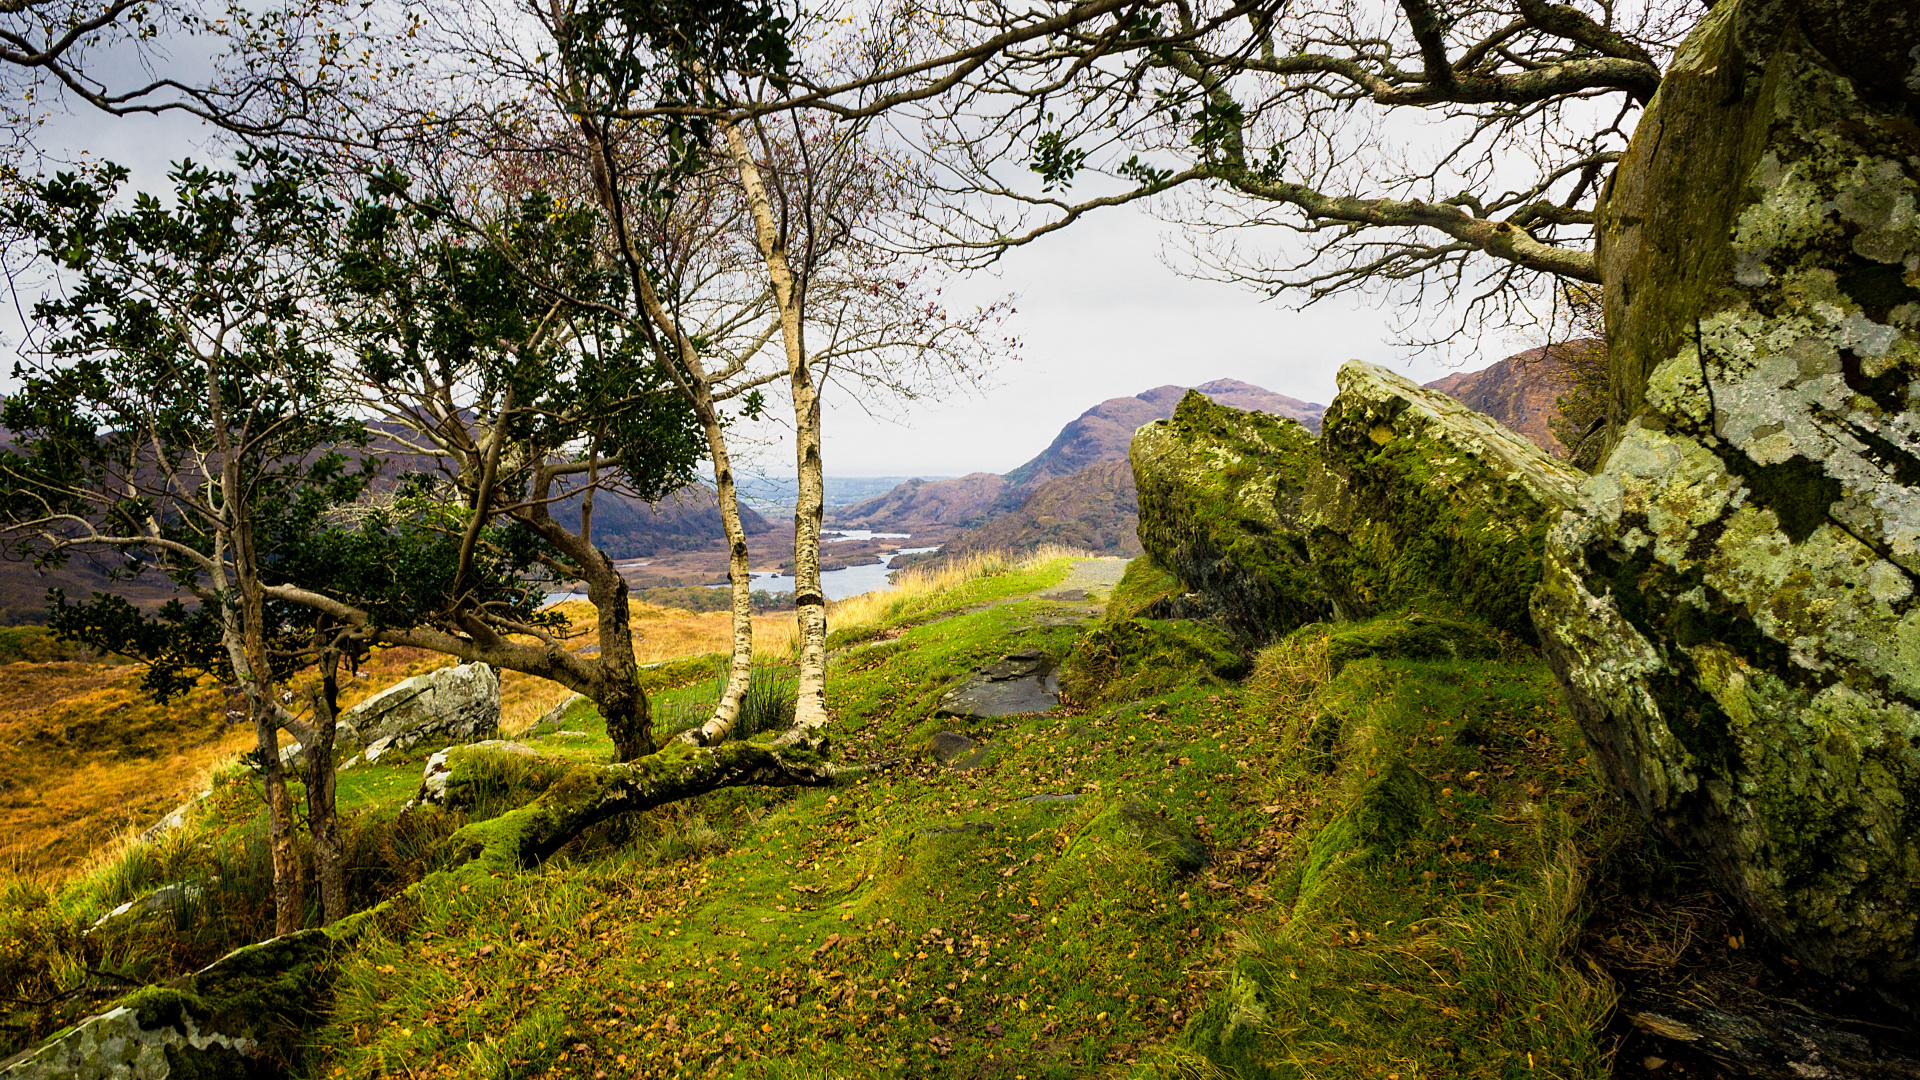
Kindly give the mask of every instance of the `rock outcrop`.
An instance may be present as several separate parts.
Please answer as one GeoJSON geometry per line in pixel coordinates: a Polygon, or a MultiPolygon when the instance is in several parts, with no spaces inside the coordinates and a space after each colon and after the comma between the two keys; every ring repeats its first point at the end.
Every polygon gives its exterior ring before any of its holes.
{"type": "MultiPolygon", "coordinates": [[[[356,753],[372,762],[390,750],[403,751],[422,744],[442,746],[496,738],[500,716],[500,684],[498,674],[488,664],[474,663],[443,668],[405,680],[380,692],[341,714],[337,723],[335,753],[343,767],[354,762],[356,753]]],[[[282,751],[283,762],[295,766],[304,761],[303,750],[297,742],[282,751]]]]}
{"type": "Polygon", "coordinates": [[[1132,459],[1141,499],[1141,542],[1152,557],[1214,606],[1221,620],[1243,638],[1262,642],[1313,621],[1353,619],[1438,596],[1525,640],[1533,637],[1526,607],[1553,512],[1575,504],[1581,475],[1549,457],[1538,447],[1442,393],[1418,386],[1386,370],[1355,361],[1342,368],[1336,397],[1317,441],[1302,426],[1271,417],[1238,412],[1189,394],[1172,419],[1145,426],[1135,436],[1132,459]]]}
{"type": "Polygon", "coordinates": [[[1715,6],[1683,46],[1611,183],[1600,224],[1613,382],[1611,454],[1583,489],[1592,512],[1568,515],[1553,531],[1534,614],[1545,648],[1610,779],[1664,834],[1700,853],[1720,887],[1807,965],[1910,1001],[1920,999],[1920,516],[1920,135],[1911,123],[1913,46],[1920,43],[1920,18],[1904,2],[1808,5],[1733,0],[1715,6]]]}

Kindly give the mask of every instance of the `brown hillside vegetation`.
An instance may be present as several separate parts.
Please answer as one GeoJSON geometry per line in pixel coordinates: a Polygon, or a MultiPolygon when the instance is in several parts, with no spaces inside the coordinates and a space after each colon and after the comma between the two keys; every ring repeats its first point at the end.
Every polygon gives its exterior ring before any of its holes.
{"type": "MultiPolygon", "coordinates": [[[[53,883],[69,878],[131,831],[143,830],[205,788],[210,770],[253,748],[254,735],[215,680],[205,679],[189,695],[164,705],[156,704],[141,691],[139,666],[68,662],[0,664],[0,868],[53,883]]],[[[732,644],[727,612],[704,614],[635,603],[636,652],[640,663],[724,650],[732,644]]],[[[376,651],[342,690],[342,706],[349,707],[406,678],[452,664],[451,658],[417,649],[393,648],[376,651]]],[[[502,672],[502,729],[511,734],[525,729],[571,693],[559,684],[514,672],[502,672]]],[[[771,615],[755,619],[757,639],[765,650],[785,650],[792,615],[771,615]]],[[[583,602],[565,605],[582,647],[592,640],[592,608],[583,602]]]]}
{"type": "Polygon", "coordinates": [[[145,828],[203,786],[209,767],[250,747],[252,729],[229,718],[225,694],[210,679],[169,706],[156,705],[139,690],[139,668],[99,664],[20,662],[0,665],[0,838],[0,857],[12,872],[61,878],[82,866],[90,852],[116,839],[129,828],[145,828]]]}
{"type": "Polygon", "coordinates": [[[1533,349],[1510,356],[1478,371],[1457,373],[1424,385],[1443,392],[1526,437],[1555,457],[1566,458],[1567,449],[1550,429],[1553,422],[1560,414],[1560,399],[1574,390],[1568,359],[1599,343],[1586,340],[1533,349]]]}

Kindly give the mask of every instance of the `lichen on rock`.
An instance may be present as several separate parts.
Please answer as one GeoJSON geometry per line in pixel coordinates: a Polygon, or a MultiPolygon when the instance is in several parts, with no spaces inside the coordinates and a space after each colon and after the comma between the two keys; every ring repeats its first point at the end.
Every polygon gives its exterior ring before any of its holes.
{"type": "Polygon", "coordinates": [[[1600,247],[1615,373],[1616,442],[1603,468],[1582,487],[1589,509],[1556,525],[1532,612],[1544,644],[1609,777],[1663,832],[1700,853],[1721,886],[1808,965],[1912,999],[1920,976],[1920,621],[1913,576],[1920,571],[1920,340],[1920,136],[1898,110],[1865,95],[1792,21],[1764,18],[1769,4],[1717,4],[1682,49],[1609,189],[1600,247]]]}

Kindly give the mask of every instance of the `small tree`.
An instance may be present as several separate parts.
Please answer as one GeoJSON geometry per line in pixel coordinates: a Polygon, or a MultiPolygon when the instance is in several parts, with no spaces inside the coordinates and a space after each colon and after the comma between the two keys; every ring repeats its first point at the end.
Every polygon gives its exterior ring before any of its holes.
{"type": "Polygon", "coordinates": [[[489,218],[458,217],[443,206],[410,204],[391,175],[350,216],[336,297],[343,330],[355,344],[353,378],[362,406],[382,418],[382,445],[420,467],[402,496],[375,509],[335,558],[345,574],[280,594],[360,628],[376,641],[412,645],[550,678],[593,699],[605,716],[619,762],[645,756],[656,749],[647,702],[638,685],[626,581],[593,536],[594,495],[612,489],[652,502],[689,483],[702,446],[697,426],[640,341],[612,313],[622,310],[624,280],[594,257],[594,213],[531,191],[489,218]],[[566,649],[557,616],[535,614],[541,593],[523,577],[530,569],[549,581],[583,580],[598,617],[596,656],[566,649]],[[350,571],[385,565],[354,552],[354,545],[446,548],[429,572],[404,580],[350,571]]]}
{"type": "MultiPolygon", "coordinates": [[[[338,208],[315,194],[320,170],[285,154],[243,154],[240,165],[253,179],[183,163],[173,173],[173,206],[141,193],[127,210],[112,207],[127,170],[110,165],[32,185],[29,197],[9,205],[6,219],[63,271],[63,291],[36,304],[33,315],[48,335],[37,353],[14,369],[19,385],[0,412],[17,445],[0,463],[6,533],[19,548],[48,563],[82,552],[118,556],[123,575],[161,574],[199,603],[192,611],[176,600],[149,617],[108,593],[74,604],[55,592],[53,626],[63,636],[147,661],[146,688],[164,700],[209,670],[237,683],[246,696],[269,806],[278,930],[298,929],[302,907],[290,805],[278,750],[278,730],[306,728],[282,707],[275,690],[297,663],[312,622],[308,613],[271,602],[269,584],[291,538],[304,536],[327,505],[356,498],[371,476],[335,450],[362,440],[360,424],[331,406],[325,391],[333,360],[320,346],[311,312],[338,208]]],[[[339,911],[336,868],[322,869],[327,911],[339,911]]]]}

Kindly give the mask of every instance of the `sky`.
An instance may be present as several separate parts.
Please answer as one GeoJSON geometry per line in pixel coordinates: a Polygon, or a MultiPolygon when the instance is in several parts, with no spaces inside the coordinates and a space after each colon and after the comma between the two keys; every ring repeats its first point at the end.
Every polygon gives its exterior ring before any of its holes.
{"type": "MultiPolygon", "coordinates": [[[[1389,314],[1367,299],[1334,299],[1300,312],[1232,284],[1185,278],[1163,263],[1159,253],[1171,228],[1140,210],[1124,207],[1095,214],[1006,256],[993,275],[982,274],[948,288],[956,309],[1014,294],[1016,311],[1004,328],[1024,343],[1018,354],[1003,361],[983,390],[869,409],[831,390],[823,423],[826,472],[835,476],[944,476],[1011,470],[1041,452],[1065,424],[1104,399],[1131,395],[1165,384],[1191,385],[1223,378],[1238,379],[1284,395],[1324,404],[1333,398],[1337,368],[1351,358],[1384,365],[1420,382],[1483,366],[1533,343],[1489,339],[1482,353],[1444,358],[1395,345],[1389,314]]],[[[220,159],[209,128],[179,116],[114,118],[79,111],[50,120],[41,145],[70,147],[129,166],[136,185],[161,190],[169,163],[188,156],[205,162],[220,159]]],[[[766,427],[747,455],[750,467],[771,477],[791,472],[791,450],[783,429],[766,427]]],[[[18,321],[9,313],[0,328],[10,343],[18,338],[18,321]]]]}

